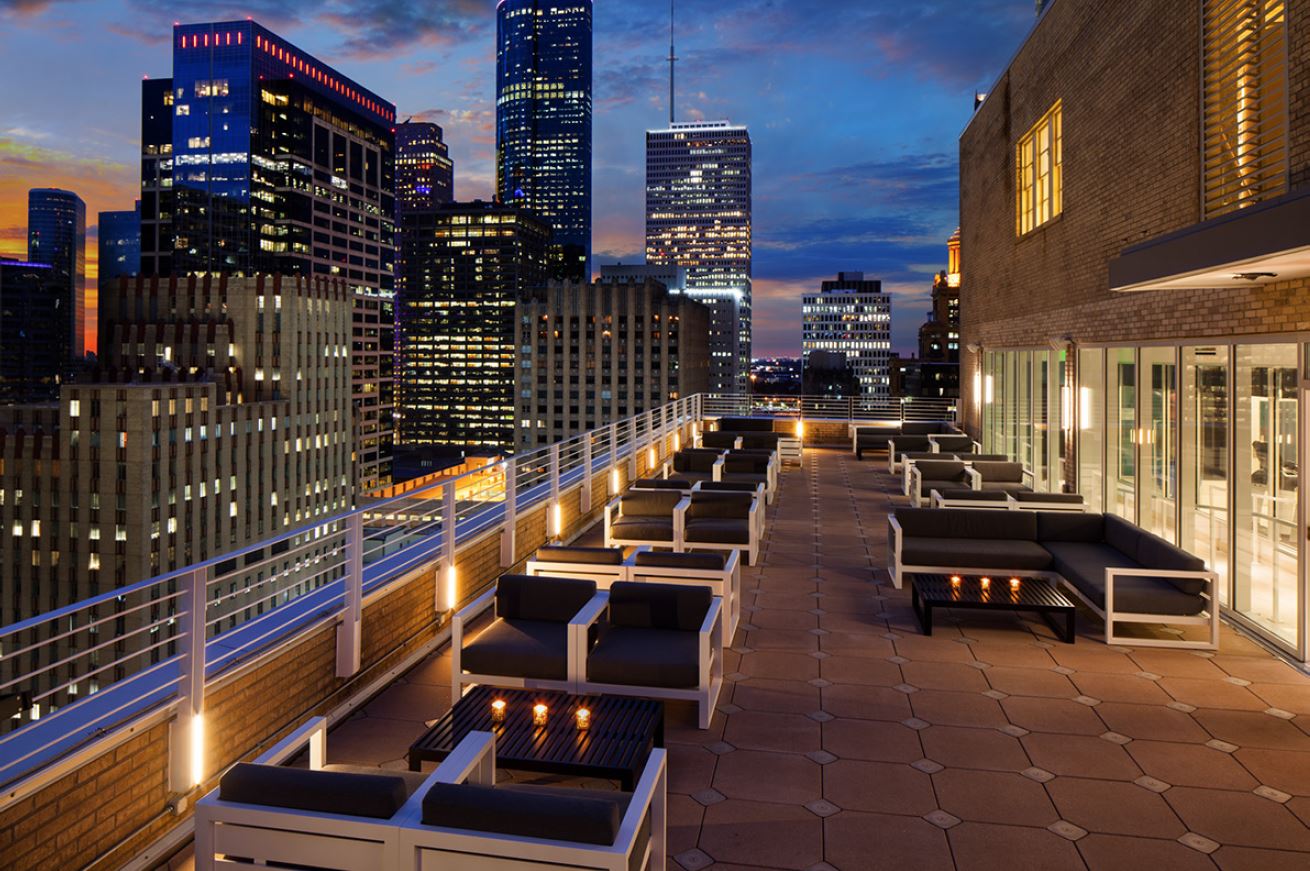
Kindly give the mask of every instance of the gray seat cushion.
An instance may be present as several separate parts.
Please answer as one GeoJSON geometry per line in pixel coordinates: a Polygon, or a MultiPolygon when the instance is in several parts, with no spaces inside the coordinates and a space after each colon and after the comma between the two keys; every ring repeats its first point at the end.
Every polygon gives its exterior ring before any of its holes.
{"type": "Polygon", "coordinates": [[[960,478],[954,479],[930,480],[921,480],[920,489],[920,494],[925,497],[934,489],[941,491],[953,490],[954,491],[963,491],[967,489],[961,486],[965,482],[960,478]]]}
{"type": "Polygon", "coordinates": [[[622,550],[617,548],[569,546],[547,546],[538,550],[535,558],[539,561],[601,565],[622,565],[624,558],[622,550]]]}
{"type": "MultiPolygon", "coordinates": [[[[768,476],[766,472],[755,473],[741,472],[734,472],[722,474],[722,483],[728,483],[745,486],[750,484],[750,489],[753,493],[754,485],[763,484],[768,484],[768,476]]],[[[708,488],[702,487],[701,492],[711,492],[717,488],[708,488]]]]}
{"type": "Polygon", "coordinates": [[[567,680],[568,626],[564,623],[523,620],[508,620],[499,618],[463,647],[461,665],[464,670],[476,674],[556,680],[567,680]]]}
{"type": "Polygon", "coordinates": [[[630,798],[623,793],[581,789],[515,788],[469,784],[437,784],[432,785],[422,799],[422,821],[425,825],[576,843],[611,845],[617,839],[622,818],[630,798]]]}
{"type": "Polygon", "coordinates": [[[674,527],[672,518],[644,517],[622,517],[611,524],[611,537],[621,540],[673,542],[674,527]]]}
{"type": "Polygon", "coordinates": [[[1002,491],[1012,493],[1030,492],[1031,488],[1024,484],[1015,482],[1001,482],[984,479],[982,483],[983,488],[994,491],[1002,491]]]}
{"type": "Polygon", "coordinates": [[[400,777],[383,773],[371,774],[303,769],[239,762],[220,779],[219,798],[224,801],[376,819],[389,819],[403,806],[409,795],[405,780],[400,777]]]}
{"type": "Polygon", "coordinates": [[[691,688],[699,684],[699,635],[695,632],[622,626],[609,626],[587,657],[588,679],[595,682],[634,686],[674,688],[691,688]]]}
{"type": "Polygon", "coordinates": [[[1015,539],[1005,540],[936,538],[912,538],[902,541],[902,563],[908,565],[972,568],[1043,570],[1051,566],[1051,555],[1037,542],[1015,539]]]}
{"type": "Polygon", "coordinates": [[[702,570],[720,571],[724,569],[728,556],[727,552],[687,553],[676,553],[661,551],[639,551],[635,557],[635,566],[671,568],[684,568],[702,570]]]}
{"type": "MultiPolygon", "coordinates": [[[[1141,565],[1115,548],[1103,543],[1064,541],[1045,544],[1052,556],[1054,570],[1064,577],[1099,608],[1105,608],[1105,569],[1109,567],[1132,568],[1141,565]]],[[[1205,609],[1205,600],[1195,593],[1186,592],[1166,580],[1147,576],[1120,576],[1115,583],[1115,611],[1181,616],[1194,616],[1205,609]]]]}
{"type": "Polygon", "coordinates": [[[748,492],[755,493],[758,483],[765,483],[766,476],[743,476],[742,480],[735,480],[727,479],[716,482],[703,482],[700,488],[700,492],[748,492]]]}
{"type": "Polygon", "coordinates": [[[608,622],[612,626],[697,632],[702,624],[714,598],[707,587],[654,583],[616,582],[610,589],[608,622]]]}
{"type": "Polygon", "coordinates": [[[596,586],[594,581],[583,579],[506,574],[498,578],[496,593],[497,616],[503,619],[567,623],[595,596],[596,586]]]}
{"type": "Polygon", "coordinates": [[[749,519],[707,517],[687,520],[684,532],[684,540],[689,543],[707,543],[748,545],[750,541],[750,523],[749,519]]]}

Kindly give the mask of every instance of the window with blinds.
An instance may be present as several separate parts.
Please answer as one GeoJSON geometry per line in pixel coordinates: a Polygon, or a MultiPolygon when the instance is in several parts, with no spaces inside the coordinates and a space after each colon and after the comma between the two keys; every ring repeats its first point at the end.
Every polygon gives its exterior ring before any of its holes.
{"type": "Polygon", "coordinates": [[[1203,211],[1206,218],[1228,213],[1282,194],[1287,188],[1288,128],[1286,0],[1203,0],[1203,211]]]}
{"type": "Polygon", "coordinates": [[[1062,212],[1063,167],[1062,162],[1062,103],[1058,101],[1016,144],[1016,232],[1021,236],[1048,222],[1062,212]]]}

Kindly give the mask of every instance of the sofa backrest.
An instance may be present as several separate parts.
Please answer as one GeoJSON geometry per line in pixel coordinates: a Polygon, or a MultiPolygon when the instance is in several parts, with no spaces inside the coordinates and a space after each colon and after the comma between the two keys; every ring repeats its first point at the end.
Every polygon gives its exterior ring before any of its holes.
{"type": "Polygon", "coordinates": [[[740,433],[743,448],[752,449],[776,449],[781,439],[785,437],[786,433],[768,432],[757,432],[747,431],[740,433]]]}
{"type": "Polygon", "coordinates": [[[747,517],[755,497],[753,493],[744,492],[701,491],[692,493],[690,504],[686,513],[687,519],[743,519],[747,517]]]}
{"type": "Polygon", "coordinates": [[[954,425],[947,421],[906,421],[901,423],[901,432],[906,435],[948,434],[959,432],[954,425]]]}
{"type": "Polygon", "coordinates": [[[1037,518],[1037,541],[1042,542],[1102,542],[1104,538],[1104,519],[1101,514],[1063,511],[1035,511],[1037,518]]]}
{"type": "Polygon", "coordinates": [[[749,473],[762,474],[767,473],[770,463],[768,456],[756,454],[746,454],[734,452],[729,454],[725,461],[724,471],[732,473],[749,473]]]}
{"type": "Polygon", "coordinates": [[[1022,463],[1012,462],[974,461],[971,466],[982,476],[984,487],[988,482],[1001,483],[1022,483],[1024,467],[1022,463]]]}
{"type": "Polygon", "coordinates": [[[720,420],[718,428],[722,431],[742,433],[749,432],[774,432],[774,420],[770,418],[728,417],[720,420]]]}
{"type": "Polygon", "coordinates": [[[973,438],[967,435],[948,434],[935,436],[935,440],[942,452],[957,451],[971,452],[973,448],[973,438]]]}
{"type": "Polygon", "coordinates": [[[1169,570],[1194,571],[1204,570],[1205,565],[1202,559],[1139,527],[1115,515],[1104,515],[1106,543],[1146,567],[1169,570]]]}
{"type": "Polygon", "coordinates": [[[951,460],[916,460],[915,466],[921,475],[923,480],[940,481],[962,481],[967,477],[966,472],[967,467],[964,462],[951,460]]]}
{"type": "Polygon", "coordinates": [[[685,631],[698,631],[714,598],[710,588],[655,583],[615,582],[609,590],[609,622],[610,626],[685,631]]]}
{"type": "Polygon", "coordinates": [[[905,537],[1012,540],[1036,541],[1037,527],[1036,512],[958,509],[898,508],[894,514],[905,537]]]}
{"type": "Polygon", "coordinates": [[[690,490],[693,483],[687,479],[677,478],[661,479],[655,478],[637,479],[630,485],[632,489],[645,490],[690,490]]]}
{"type": "Polygon", "coordinates": [[[671,491],[650,490],[644,491],[628,492],[620,498],[621,513],[625,516],[671,517],[674,509],[683,496],[679,493],[671,491]]]}
{"type": "Polygon", "coordinates": [[[612,797],[599,790],[570,789],[576,796],[567,795],[564,790],[544,789],[539,791],[473,784],[434,783],[422,799],[422,824],[433,826],[586,844],[612,845],[618,836],[624,805],[623,793],[615,792],[612,797]]]}
{"type": "Polygon", "coordinates": [[[689,553],[678,553],[663,551],[644,550],[636,552],[634,565],[649,567],[672,568],[719,571],[724,570],[729,554],[724,551],[689,553]]]}
{"type": "Polygon", "coordinates": [[[702,443],[705,447],[724,448],[730,448],[734,447],[738,437],[736,433],[716,431],[707,431],[702,434],[701,439],[702,443]]]}
{"type": "Polygon", "coordinates": [[[389,819],[404,805],[408,797],[405,781],[400,777],[380,773],[376,775],[291,768],[274,765],[239,762],[224,774],[219,784],[219,798],[224,801],[376,819],[389,819]]]}
{"type": "Polygon", "coordinates": [[[622,548],[567,546],[553,545],[540,548],[536,553],[535,558],[540,561],[564,563],[574,563],[600,565],[622,565],[624,558],[622,548]]]}
{"type": "Polygon", "coordinates": [[[676,454],[673,459],[673,467],[675,471],[706,473],[711,472],[720,455],[717,451],[693,450],[689,449],[676,454]]]}
{"type": "Polygon", "coordinates": [[[926,435],[918,434],[903,434],[894,437],[895,449],[898,455],[909,452],[931,452],[932,446],[926,435]]]}
{"type": "Polygon", "coordinates": [[[595,596],[597,586],[594,581],[583,579],[533,576],[506,573],[498,579],[496,593],[497,616],[507,620],[525,620],[560,623],[567,623],[595,596]]]}

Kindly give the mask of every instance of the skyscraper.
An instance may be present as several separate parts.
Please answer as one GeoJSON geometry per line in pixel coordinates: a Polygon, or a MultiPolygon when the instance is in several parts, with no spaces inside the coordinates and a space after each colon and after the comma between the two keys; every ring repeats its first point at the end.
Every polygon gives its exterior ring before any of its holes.
{"type": "Polygon", "coordinates": [[[514,445],[515,301],[521,291],[544,283],[550,228],[544,221],[509,205],[477,202],[455,203],[406,213],[402,221],[402,270],[399,283],[399,320],[400,442],[405,445],[452,445],[467,448],[509,449],[514,445]]]}
{"type": "Polygon", "coordinates": [[[823,281],[819,295],[804,295],[802,306],[802,347],[806,359],[815,351],[844,353],[847,366],[858,379],[861,395],[870,399],[886,399],[889,395],[888,359],[890,352],[891,298],[882,290],[880,281],[866,279],[861,272],[841,272],[835,280],[823,281]]]}
{"type": "Polygon", "coordinates": [[[358,483],[362,493],[388,482],[395,402],[391,358],[394,317],[394,106],[252,20],[182,25],[174,27],[171,93],[143,87],[143,221],[143,260],[160,274],[289,275],[339,277],[356,296],[352,350],[355,360],[355,441],[358,483]],[[170,156],[163,153],[164,109],[171,102],[170,156]],[[171,202],[149,199],[171,185],[171,202]]]}
{"type": "Polygon", "coordinates": [[[33,189],[29,192],[28,219],[28,262],[51,265],[53,280],[67,282],[70,288],[74,315],[71,356],[78,358],[83,356],[85,348],[85,265],[86,215],[85,202],[74,192],[57,189],[33,189]]]}
{"type": "Polygon", "coordinates": [[[141,136],[141,162],[142,168],[140,212],[140,274],[148,276],[168,276],[172,274],[172,259],[174,247],[172,228],[174,198],[172,184],[173,160],[173,114],[174,98],[171,78],[147,79],[142,82],[141,136]]]}
{"type": "Polygon", "coordinates": [[[592,0],[576,0],[561,4],[535,0],[500,0],[497,11],[497,193],[502,202],[530,209],[552,226],[554,233],[551,251],[552,272],[556,277],[579,280],[589,279],[591,242],[592,65],[592,0]]]}
{"type": "Polygon", "coordinates": [[[407,121],[396,126],[396,147],[395,166],[397,221],[406,212],[423,208],[430,208],[453,201],[453,163],[449,156],[449,149],[443,138],[443,129],[435,123],[407,121]]]}
{"type": "Polygon", "coordinates": [[[140,274],[141,256],[140,217],[141,202],[137,201],[135,209],[130,211],[108,211],[99,213],[97,225],[98,247],[98,277],[101,282],[114,280],[121,276],[140,274]]]}
{"type": "Polygon", "coordinates": [[[57,399],[60,384],[71,363],[74,313],[71,284],[50,265],[0,259],[0,404],[48,402],[57,399]]]}
{"type": "Polygon", "coordinates": [[[711,359],[710,390],[717,392],[746,392],[751,352],[751,269],[752,257],[751,140],[747,127],[721,122],[676,122],[670,128],[647,131],[646,212],[646,263],[653,265],[677,265],[687,269],[687,292],[711,309],[711,359]]]}

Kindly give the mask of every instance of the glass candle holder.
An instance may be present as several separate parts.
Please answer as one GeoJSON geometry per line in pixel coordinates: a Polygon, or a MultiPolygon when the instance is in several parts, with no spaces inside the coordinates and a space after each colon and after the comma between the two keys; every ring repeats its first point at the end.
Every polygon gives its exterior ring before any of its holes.
{"type": "Polygon", "coordinates": [[[982,590],[986,591],[990,589],[991,581],[990,577],[982,577],[980,580],[980,585],[982,590]]]}
{"type": "Polygon", "coordinates": [[[577,709],[575,716],[578,731],[585,731],[589,729],[591,718],[591,711],[584,707],[577,709]]]}
{"type": "Polygon", "coordinates": [[[533,722],[534,726],[545,726],[547,723],[548,709],[546,705],[542,704],[537,704],[532,708],[533,716],[533,722]]]}
{"type": "Polygon", "coordinates": [[[957,575],[953,575],[949,578],[952,587],[958,588],[961,584],[962,580],[961,576],[957,575]]]}
{"type": "Polygon", "coordinates": [[[1009,586],[1012,591],[1018,591],[1020,587],[1020,579],[1016,577],[1009,578],[1009,586]]]}
{"type": "Polygon", "coordinates": [[[497,699],[491,702],[491,720],[493,724],[499,724],[504,722],[506,710],[506,702],[501,699],[497,699]]]}

